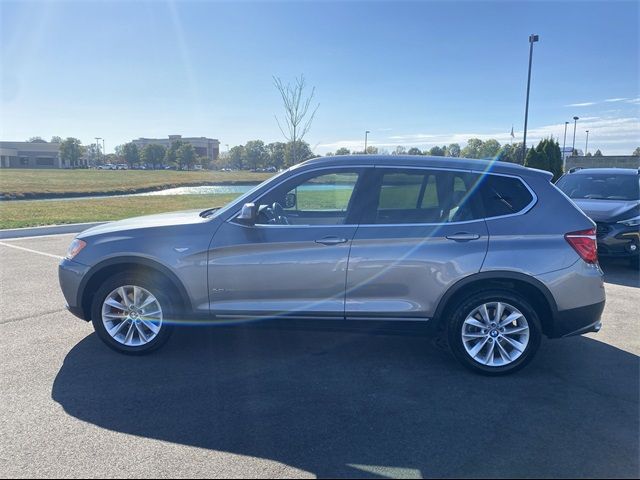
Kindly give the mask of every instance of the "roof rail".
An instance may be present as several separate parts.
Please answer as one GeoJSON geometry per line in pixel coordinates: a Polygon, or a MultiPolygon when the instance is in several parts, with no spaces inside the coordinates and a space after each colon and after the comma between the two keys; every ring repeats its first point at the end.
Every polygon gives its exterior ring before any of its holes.
{"type": "Polygon", "coordinates": [[[574,167],[570,169],[568,173],[573,173],[582,169],[584,168],[582,167],[574,167]]]}

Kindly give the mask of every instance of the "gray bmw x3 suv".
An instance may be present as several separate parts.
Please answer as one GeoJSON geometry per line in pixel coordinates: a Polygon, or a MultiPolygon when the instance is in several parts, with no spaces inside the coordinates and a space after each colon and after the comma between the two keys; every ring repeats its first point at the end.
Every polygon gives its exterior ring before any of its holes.
{"type": "Polygon", "coordinates": [[[98,335],[110,347],[123,353],[142,354],[162,346],[175,326],[187,321],[225,322],[231,319],[267,319],[279,317],[426,322],[445,336],[455,357],[468,368],[486,374],[505,374],[521,368],[533,358],[543,335],[553,338],[598,331],[605,300],[602,272],[598,266],[594,223],[551,183],[551,174],[508,163],[437,157],[368,155],[314,159],[291,168],[256,187],[221,209],[163,214],[119,221],[90,229],[76,236],[59,268],[60,283],[70,311],[84,320],[92,321],[98,335]]]}

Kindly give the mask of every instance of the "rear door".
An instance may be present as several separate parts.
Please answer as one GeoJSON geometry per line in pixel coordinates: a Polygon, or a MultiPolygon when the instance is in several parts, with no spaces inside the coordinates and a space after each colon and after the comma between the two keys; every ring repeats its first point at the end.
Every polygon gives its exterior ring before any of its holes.
{"type": "Polygon", "coordinates": [[[479,175],[464,171],[415,168],[398,168],[376,167],[365,206],[361,223],[352,242],[347,279],[345,310],[347,318],[375,318],[426,319],[432,317],[438,302],[448,287],[460,279],[480,271],[487,250],[488,234],[481,207],[474,194],[479,175]]]}

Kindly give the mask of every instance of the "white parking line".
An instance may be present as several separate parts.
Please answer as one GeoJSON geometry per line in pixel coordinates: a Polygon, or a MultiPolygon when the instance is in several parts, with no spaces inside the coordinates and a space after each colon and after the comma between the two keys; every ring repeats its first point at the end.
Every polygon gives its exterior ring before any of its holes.
{"type": "Polygon", "coordinates": [[[20,250],[45,256],[53,258],[60,260],[64,258],[64,257],[35,250],[15,245],[3,242],[0,242],[0,245],[20,250]]]}

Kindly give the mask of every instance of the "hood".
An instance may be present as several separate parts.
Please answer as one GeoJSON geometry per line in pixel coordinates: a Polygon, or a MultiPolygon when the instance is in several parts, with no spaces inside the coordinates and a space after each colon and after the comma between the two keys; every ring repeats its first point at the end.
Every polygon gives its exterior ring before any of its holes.
{"type": "Polygon", "coordinates": [[[610,222],[620,220],[632,215],[637,210],[640,203],[636,200],[629,201],[617,200],[578,199],[573,199],[577,206],[589,217],[594,221],[599,222],[610,222]]]}
{"type": "Polygon", "coordinates": [[[189,210],[144,216],[131,218],[99,225],[91,228],[80,233],[77,238],[82,238],[90,236],[120,232],[128,230],[136,230],[148,228],[176,226],[203,223],[210,219],[198,216],[202,210],[189,210]]]}

